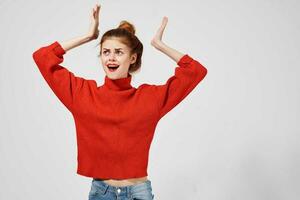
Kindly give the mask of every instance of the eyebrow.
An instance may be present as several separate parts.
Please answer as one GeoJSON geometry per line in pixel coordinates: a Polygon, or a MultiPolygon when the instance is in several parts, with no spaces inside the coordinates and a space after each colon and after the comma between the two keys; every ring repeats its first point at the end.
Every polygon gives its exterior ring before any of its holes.
{"type": "MultiPolygon", "coordinates": [[[[121,48],[114,48],[117,50],[123,49],[121,48]]],[[[102,49],[108,50],[110,49],[104,48],[102,49]]]]}

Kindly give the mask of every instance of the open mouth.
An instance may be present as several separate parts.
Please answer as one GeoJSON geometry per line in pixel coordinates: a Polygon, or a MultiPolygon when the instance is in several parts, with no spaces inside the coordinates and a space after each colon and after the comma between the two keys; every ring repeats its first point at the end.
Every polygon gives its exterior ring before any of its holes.
{"type": "Polygon", "coordinates": [[[117,70],[119,66],[120,65],[115,65],[117,66],[107,66],[110,72],[113,72],[117,70]]]}

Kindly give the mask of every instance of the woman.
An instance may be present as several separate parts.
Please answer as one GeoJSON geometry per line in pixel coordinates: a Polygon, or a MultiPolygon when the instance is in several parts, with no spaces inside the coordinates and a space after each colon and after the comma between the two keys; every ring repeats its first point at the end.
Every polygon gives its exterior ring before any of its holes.
{"type": "Polygon", "coordinates": [[[99,20],[100,5],[96,4],[91,13],[91,24],[86,35],[63,42],[55,42],[47,46],[40,48],[33,53],[33,57],[41,73],[54,93],[73,115],[76,127],[78,151],[78,164],[77,173],[84,176],[93,178],[89,195],[89,199],[141,199],[146,200],[154,198],[150,181],[147,176],[148,156],[150,146],[156,126],[159,120],[187,96],[207,74],[207,69],[188,55],[171,48],[162,42],[162,36],[168,19],[164,17],[161,25],[150,44],[174,60],[177,64],[174,75],[163,85],[143,84],[136,88],[131,85],[132,73],[140,69],[143,45],[135,35],[135,30],[133,25],[126,21],[122,21],[118,28],[107,31],[102,37],[100,43],[100,56],[105,74],[104,84],[98,87],[95,80],[90,80],[76,76],[66,68],[60,65],[63,61],[63,56],[68,50],[98,38],[99,32],[98,28],[99,20]]]}

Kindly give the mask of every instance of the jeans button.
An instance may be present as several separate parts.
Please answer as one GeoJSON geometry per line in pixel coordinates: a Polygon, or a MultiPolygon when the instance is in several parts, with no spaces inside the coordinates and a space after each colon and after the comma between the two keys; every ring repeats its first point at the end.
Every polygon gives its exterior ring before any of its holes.
{"type": "Polygon", "coordinates": [[[120,193],[121,191],[120,187],[119,189],[118,187],[117,192],[120,193]]]}

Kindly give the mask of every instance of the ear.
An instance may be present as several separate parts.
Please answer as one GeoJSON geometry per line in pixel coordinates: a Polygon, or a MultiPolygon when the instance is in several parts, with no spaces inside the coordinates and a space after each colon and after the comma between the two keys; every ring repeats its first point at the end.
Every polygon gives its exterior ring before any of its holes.
{"type": "Polygon", "coordinates": [[[131,56],[131,60],[130,64],[132,64],[136,62],[137,58],[137,53],[135,53],[131,56]]]}

